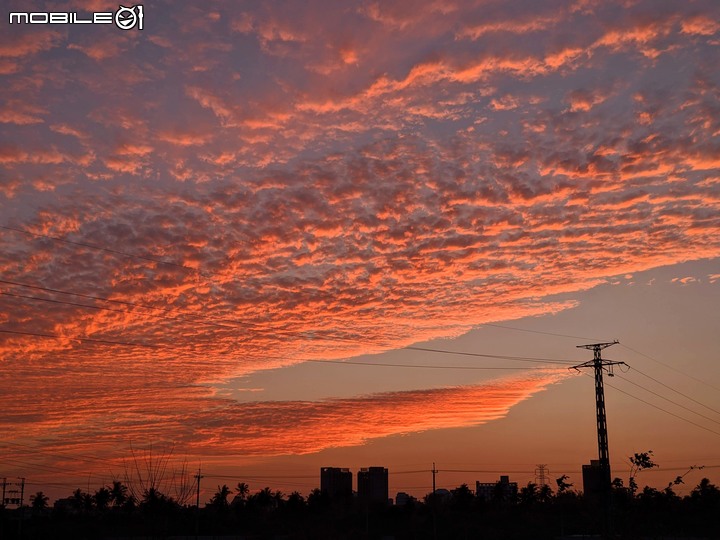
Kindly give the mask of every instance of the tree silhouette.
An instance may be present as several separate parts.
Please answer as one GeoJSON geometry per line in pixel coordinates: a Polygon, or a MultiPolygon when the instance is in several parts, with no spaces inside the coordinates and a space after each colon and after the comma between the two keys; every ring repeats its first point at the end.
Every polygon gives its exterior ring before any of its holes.
{"type": "Polygon", "coordinates": [[[285,497],[283,492],[279,490],[276,490],[273,494],[272,496],[274,501],[275,506],[278,508],[282,507],[285,502],[284,496],[285,497]]]}
{"type": "Polygon", "coordinates": [[[127,486],[120,481],[113,481],[110,490],[110,501],[114,507],[120,507],[124,505],[128,500],[128,490],[127,486]]]}
{"type": "Polygon", "coordinates": [[[720,506],[720,489],[710,482],[708,478],[703,478],[699,484],[691,491],[690,496],[692,500],[705,506],[714,507],[720,506]]]}
{"type": "Polygon", "coordinates": [[[462,509],[467,509],[471,507],[475,497],[467,484],[463,483],[462,485],[456,488],[451,491],[452,499],[452,503],[455,508],[462,509]]]}
{"type": "Polygon", "coordinates": [[[222,487],[218,486],[218,490],[217,491],[212,498],[209,505],[218,509],[227,509],[228,505],[227,497],[231,494],[231,489],[226,485],[224,483],[222,487]]]}
{"type": "Polygon", "coordinates": [[[272,491],[269,487],[265,487],[259,491],[252,497],[255,504],[260,507],[268,507],[274,505],[275,501],[274,496],[272,491]]]}
{"type": "Polygon", "coordinates": [[[326,508],[330,505],[330,498],[327,491],[323,491],[318,488],[314,488],[310,493],[307,498],[307,503],[309,508],[314,510],[318,510],[326,508]]]}
{"type": "Polygon", "coordinates": [[[635,479],[639,472],[658,466],[652,459],[654,451],[650,450],[649,451],[640,453],[635,453],[634,456],[629,458],[631,466],[629,481],[629,488],[632,495],[636,493],[638,486],[635,479]]]}
{"type": "MultiPolygon", "coordinates": [[[[437,506],[430,497],[402,508],[353,504],[337,505],[317,488],[305,499],[297,491],[285,497],[281,491],[267,487],[247,498],[247,507],[234,512],[216,510],[225,507],[233,490],[226,485],[220,486],[212,500],[198,512],[205,534],[217,537],[232,531],[245,538],[264,538],[279,537],[301,540],[309,538],[378,538],[381,528],[390,533],[406,533],[402,538],[427,538],[436,524],[441,538],[552,538],[558,527],[561,535],[591,534],[600,531],[601,525],[593,517],[598,503],[570,489],[567,476],[558,478],[558,489],[555,497],[547,485],[539,486],[531,482],[516,493],[504,483],[504,503],[479,504],[466,484],[456,488],[437,506]]],[[[182,537],[191,528],[195,513],[178,505],[177,501],[154,488],[147,489],[138,508],[120,481],[96,490],[92,496],[80,489],[51,511],[47,509],[48,498],[41,492],[29,498],[34,511],[25,515],[28,531],[27,538],[72,538],[105,537],[109,534],[149,538],[182,537]],[[100,511],[110,505],[123,508],[122,513],[100,511]],[[78,510],[66,512],[68,502],[78,510]]],[[[672,492],[673,481],[666,489],[640,488],[634,496],[619,479],[615,482],[613,523],[618,538],[656,538],[660,537],[717,538],[717,517],[720,513],[720,488],[704,477],[688,495],[681,497],[672,492]]],[[[640,470],[652,467],[651,455],[637,454],[631,463],[640,470]]]]}
{"type": "Polygon", "coordinates": [[[243,500],[246,499],[249,493],[249,486],[247,483],[243,482],[239,482],[237,485],[236,490],[237,493],[243,500]]]}
{"type": "Polygon", "coordinates": [[[528,505],[537,502],[538,498],[538,489],[537,484],[532,482],[528,482],[527,486],[521,488],[519,492],[519,499],[522,504],[528,505]]]}
{"type": "Polygon", "coordinates": [[[152,447],[136,452],[131,446],[132,463],[125,463],[124,483],[127,487],[131,497],[137,500],[144,501],[150,493],[153,498],[157,494],[162,494],[165,500],[177,500],[182,505],[190,499],[195,484],[191,479],[185,461],[180,466],[180,472],[176,471],[178,465],[170,462],[174,448],[154,452],[152,447]]]}
{"type": "Polygon", "coordinates": [[[72,499],[72,504],[74,509],[79,512],[90,512],[93,508],[93,499],[91,495],[82,491],[79,487],[73,492],[72,499]]]}
{"type": "Polygon", "coordinates": [[[31,496],[30,500],[33,513],[40,513],[48,507],[48,503],[49,499],[42,491],[38,491],[35,495],[31,496]]]}
{"type": "Polygon", "coordinates": [[[565,474],[555,480],[558,487],[558,494],[564,493],[570,489],[574,485],[565,481],[569,479],[569,476],[565,474]]]}
{"type": "Polygon", "coordinates": [[[151,514],[159,512],[172,506],[174,506],[174,501],[155,488],[151,487],[145,491],[141,500],[140,507],[151,514]]]}
{"type": "Polygon", "coordinates": [[[102,487],[97,490],[93,496],[94,506],[99,510],[105,510],[109,506],[111,499],[111,491],[106,487],[102,487]]]}
{"type": "Polygon", "coordinates": [[[539,489],[537,494],[537,498],[539,502],[544,503],[550,502],[553,497],[553,492],[551,487],[547,484],[542,484],[539,489]]]}
{"type": "Polygon", "coordinates": [[[288,509],[293,510],[300,510],[305,507],[305,500],[303,496],[297,491],[293,491],[289,496],[287,500],[287,505],[288,509]]]}

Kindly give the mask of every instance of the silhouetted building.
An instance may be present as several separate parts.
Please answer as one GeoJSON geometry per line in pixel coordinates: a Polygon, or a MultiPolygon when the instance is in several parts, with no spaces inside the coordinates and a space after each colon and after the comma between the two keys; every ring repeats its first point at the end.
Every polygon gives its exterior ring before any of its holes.
{"type": "Polygon", "coordinates": [[[370,467],[368,468],[362,468],[357,474],[357,490],[358,498],[364,501],[388,503],[388,469],[383,467],[370,467]]]}
{"type": "Polygon", "coordinates": [[[510,482],[508,475],[502,475],[499,481],[494,483],[486,483],[476,482],[476,497],[485,501],[499,500],[500,501],[509,501],[514,499],[517,495],[518,491],[518,487],[516,482],[510,482]]]}
{"type": "Polygon", "coordinates": [[[598,495],[603,492],[604,478],[603,470],[599,460],[591,460],[589,464],[582,465],[583,491],[585,495],[598,495]]]}
{"type": "Polygon", "coordinates": [[[332,498],[348,498],[352,496],[352,473],[348,468],[328,467],[323,467],[321,470],[321,491],[325,492],[332,498]]]}

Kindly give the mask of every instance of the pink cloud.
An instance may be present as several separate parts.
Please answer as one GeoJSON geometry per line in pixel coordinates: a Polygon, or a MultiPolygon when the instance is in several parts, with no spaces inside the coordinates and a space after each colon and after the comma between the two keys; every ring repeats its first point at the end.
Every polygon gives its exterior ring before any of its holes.
{"type": "Polygon", "coordinates": [[[49,31],[38,29],[30,33],[25,33],[19,36],[13,33],[4,33],[3,39],[0,39],[0,57],[4,57],[17,58],[32,55],[57,47],[64,38],[63,34],[57,31],[49,31]]]}

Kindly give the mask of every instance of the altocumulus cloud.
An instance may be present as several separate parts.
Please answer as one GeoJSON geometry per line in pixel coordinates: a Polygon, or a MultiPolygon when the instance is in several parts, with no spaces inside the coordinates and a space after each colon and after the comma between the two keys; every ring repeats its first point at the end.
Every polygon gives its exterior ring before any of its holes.
{"type": "Polygon", "coordinates": [[[0,323],[5,330],[50,336],[0,334],[0,381],[15,409],[0,425],[31,439],[51,430],[55,444],[72,446],[83,436],[106,444],[160,434],[200,453],[211,448],[221,433],[229,450],[245,447],[265,452],[309,452],[337,444],[360,444],[369,437],[360,424],[344,424],[343,432],[299,442],[299,430],[316,433],[320,420],[343,410],[383,419],[384,435],[489,421],[554,378],[506,380],[497,387],[473,387],[322,402],[256,403],[242,410],[208,390],[213,383],[260,369],[386,350],[426,339],[457,336],[479,323],[558,311],[574,304],[544,301],[549,294],[582,290],[619,274],[720,254],[719,98],[717,62],[720,12],[716,2],[661,3],[651,2],[529,2],[408,6],[402,2],[334,6],[265,4],[247,12],[222,2],[199,6],[156,3],[152,9],[174,14],[154,21],[152,30],[114,35],[14,26],[0,38],[0,97],[1,225],[33,232],[0,231],[0,274],[3,280],[45,289],[2,284],[0,323]],[[412,404],[417,396],[454,404],[454,413],[437,406],[439,417],[395,416],[389,403],[399,399],[412,404]],[[257,444],[231,437],[230,425],[244,425],[257,434],[257,444]],[[494,402],[492,396],[503,385],[515,390],[494,402]]]}

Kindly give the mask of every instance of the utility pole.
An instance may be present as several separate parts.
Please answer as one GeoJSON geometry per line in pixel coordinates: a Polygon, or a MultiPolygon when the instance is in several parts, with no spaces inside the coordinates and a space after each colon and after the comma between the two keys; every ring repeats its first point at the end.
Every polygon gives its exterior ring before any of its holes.
{"type": "Polygon", "coordinates": [[[433,479],[433,486],[432,490],[433,496],[435,495],[436,491],[436,474],[437,472],[435,462],[433,462],[433,467],[431,473],[432,471],[433,479]]]}
{"type": "Polygon", "coordinates": [[[580,368],[593,367],[594,369],[598,447],[599,462],[602,473],[602,485],[603,491],[609,491],[611,484],[611,476],[606,414],[604,394],[603,375],[603,370],[608,371],[608,376],[614,376],[613,369],[613,365],[625,365],[625,363],[606,360],[602,359],[600,351],[620,342],[616,341],[610,342],[576,346],[579,348],[584,348],[593,351],[594,356],[593,360],[574,366],[573,369],[579,370],[580,368]]]}
{"type": "Polygon", "coordinates": [[[201,469],[199,468],[197,473],[194,477],[196,480],[196,506],[199,510],[200,492],[200,480],[205,477],[201,475],[201,469]]]}
{"type": "Polygon", "coordinates": [[[607,371],[609,376],[614,376],[613,365],[627,365],[623,362],[619,362],[602,359],[601,351],[620,342],[616,341],[610,342],[581,345],[576,347],[592,350],[594,354],[593,360],[572,367],[578,371],[582,368],[592,367],[594,370],[596,409],[599,467],[599,478],[602,504],[604,508],[606,534],[610,536],[612,527],[611,522],[610,502],[611,494],[611,473],[609,455],[609,450],[603,379],[603,370],[607,371]]]}
{"type": "Polygon", "coordinates": [[[23,506],[24,500],[24,493],[25,481],[26,479],[22,476],[20,484],[20,495],[19,518],[20,516],[18,529],[19,531],[19,537],[22,538],[23,534],[22,530],[23,528],[23,524],[25,511],[23,506]]]}
{"type": "Polygon", "coordinates": [[[198,472],[195,476],[196,482],[196,510],[195,515],[196,519],[195,524],[195,535],[197,539],[199,532],[199,513],[200,491],[200,481],[203,477],[201,474],[201,470],[202,469],[198,468],[198,472]]]}
{"type": "Polygon", "coordinates": [[[433,532],[433,540],[437,540],[437,528],[436,509],[437,505],[436,494],[436,474],[438,473],[435,462],[433,462],[432,473],[432,480],[433,484],[432,489],[432,510],[433,532]]]}

